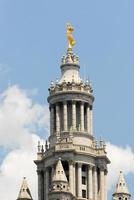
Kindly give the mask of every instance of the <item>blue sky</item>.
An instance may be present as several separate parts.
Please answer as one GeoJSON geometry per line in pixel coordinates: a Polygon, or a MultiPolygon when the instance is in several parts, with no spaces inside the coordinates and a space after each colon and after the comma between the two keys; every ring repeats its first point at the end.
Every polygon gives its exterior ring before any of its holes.
{"type": "MultiPolygon", "coordinates": [[[[75,1],[70,0],[66,1],[60,0],[55,1],[49,0],[0,0],[0,25],[1,29],[0,34],[0,93],[4,91],[10,83],[12,85],[16,84],[27,90],[32,90],[36,88],[39,93],[33,97],[33,101],[37,102],[43,105],[47,103],[48,89],[50,82],[60,76],[60,61],[62,56],[66,51],[66,23],[71,22],[75,29],[74,36],[76,40],[76,45],[73,51],[80,57],[81,71],[81,75],[84,79],[90,77],[94,90],[95,99],[94,106],[94,133],[97,138],[102,137],[113,144],[124,147],[128,145],[134,150],[134,128],[133,123],[134,103],[134,94],[133,90],[134,82],[134,28],[133,24],[134,14],[134,0],[114,0],[110,1],[104,0],[99,1],[83,0],[75,1]]],[[[131,193],[133,190],[134,176],[128,175],[127,178],[131,193]]]]}

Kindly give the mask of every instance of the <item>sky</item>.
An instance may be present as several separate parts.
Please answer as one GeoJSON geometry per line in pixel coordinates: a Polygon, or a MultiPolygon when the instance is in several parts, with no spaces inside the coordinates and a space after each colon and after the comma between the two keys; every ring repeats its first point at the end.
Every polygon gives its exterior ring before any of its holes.
{"type": "Polygon", "coordinates": [[[60,70],[61,58],[66,52],[67,43],[66,38],[66,23],[69,22],[74,26],[74,35],[76,42],[73,52],[79,56],[81,69],[81,76],[83,79],[90,78],[94,91],[95,100],[94,105],[94,136],[99,139],[101,137],[106,140],[108,153],[112,163],[109,167],[109,198],[110,200],[120,170],[124,171],[130,192],[133,196],[134,170],[134,128],[133,123],[134,103],[134,94],[133,90],[134,82],[134,29],[133,24],[134,14],[133,10],[134,6],[134,0],[114,0],[110,1],[104,0],[79,0],[69,1],[59,0],[55,1],[49,0],[0,0],[0,100],[0,199],[6,200],[11,199],[16,199],[23,176],[27,176],[34,198],[37,196],[35,189],[36,184],[36,168],[33,161],[36,157],[36,148],[39,138],[43,141],[46,139],[49,133],[49,115],[47,99],[48,95],[48,90],[51,80],[57,80],[60,76],[60,70]],[[7,185],[10,189],[9,195],[6,192],[7,185]]]}

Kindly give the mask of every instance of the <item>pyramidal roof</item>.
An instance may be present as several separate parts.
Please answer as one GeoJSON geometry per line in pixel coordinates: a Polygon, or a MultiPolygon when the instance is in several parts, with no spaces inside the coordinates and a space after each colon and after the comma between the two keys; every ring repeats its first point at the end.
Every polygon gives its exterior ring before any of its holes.
{"type": "Polygon", "coordinates": [[[115,190],[116,195],[117,193],[121,193],[130,194],[128,190],[126,182],[123,174],[121,170],[120,173],[118,181],[116,187],[116,192],[115,190]]]}
{"type": "Polygon", "coordinates": [[[19,194],[17,200],[22,200],[23,199],[28,200],[32,200],[32,197],[29,189],[28,186],[27,182],[25,177],[24,176],[23,180],[19,194]]]}
{"type": "Polygon", "coordinates": [[[55,172],[53,177],[53,181],[67,182],[68,182],[67,178],[65,174],[65,171],[64,171],[62,163],[60,157],[59,159],[56,166],[55,172]]]}

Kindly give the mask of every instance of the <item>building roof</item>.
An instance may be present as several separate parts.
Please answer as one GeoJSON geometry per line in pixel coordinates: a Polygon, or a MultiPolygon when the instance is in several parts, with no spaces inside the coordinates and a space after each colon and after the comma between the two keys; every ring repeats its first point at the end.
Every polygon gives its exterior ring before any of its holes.
{"type": "Polygon", "coordinates": [[[32,197],[29,189],[28,186],[27,182],[25,177],[24,176],[23,180],[20,190],[17,200],[23,200],[21,199],[28,200],[32,200],[32,197]]]}
{"type": "Polygon", "coordinates": [[[130,194],[128,190],[128,188],[123,174],[121,170],[120,173],[116,187],[115,193],[114,194],[124,193],[125,194],[130,194]]]}
{"type": "Polygon", "coordinates": [[[60,157],[59,159],[56,166],[55,172],[53,177],[53,181],[67,182],[68,182],[67,178],[65,174],[65,171],[64,171],[62,163],[60,157]]]}

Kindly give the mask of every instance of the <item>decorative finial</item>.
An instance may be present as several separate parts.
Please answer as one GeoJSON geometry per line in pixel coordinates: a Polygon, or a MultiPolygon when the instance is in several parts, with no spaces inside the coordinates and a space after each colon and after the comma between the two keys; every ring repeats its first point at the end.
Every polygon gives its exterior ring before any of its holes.
{"type": "Polygon", "coordinates": [[[74,30],[73,26],[69,23],[67,23],[67,34],[68,46],[67,50],[68,50],[72,51],[72,47],[75,45],[75,41],[73,37],[72,33],[74,30]]]}
{"type": "Polygon", "coordinates": [[[46,139],[46,141],[45,148],[47,152],[48,149],[48,143],[46,139]]]}
{"type": "Polygon", "coordinates": [[[38,141],[38,153],[40,153],[41,149],[40,141],[38,141]]]}
{"type": "Polygon", "coordinates": [[[41,148],[41,152],[43,155],[44,152],[44,148],[42,144],[41,148]]]}

